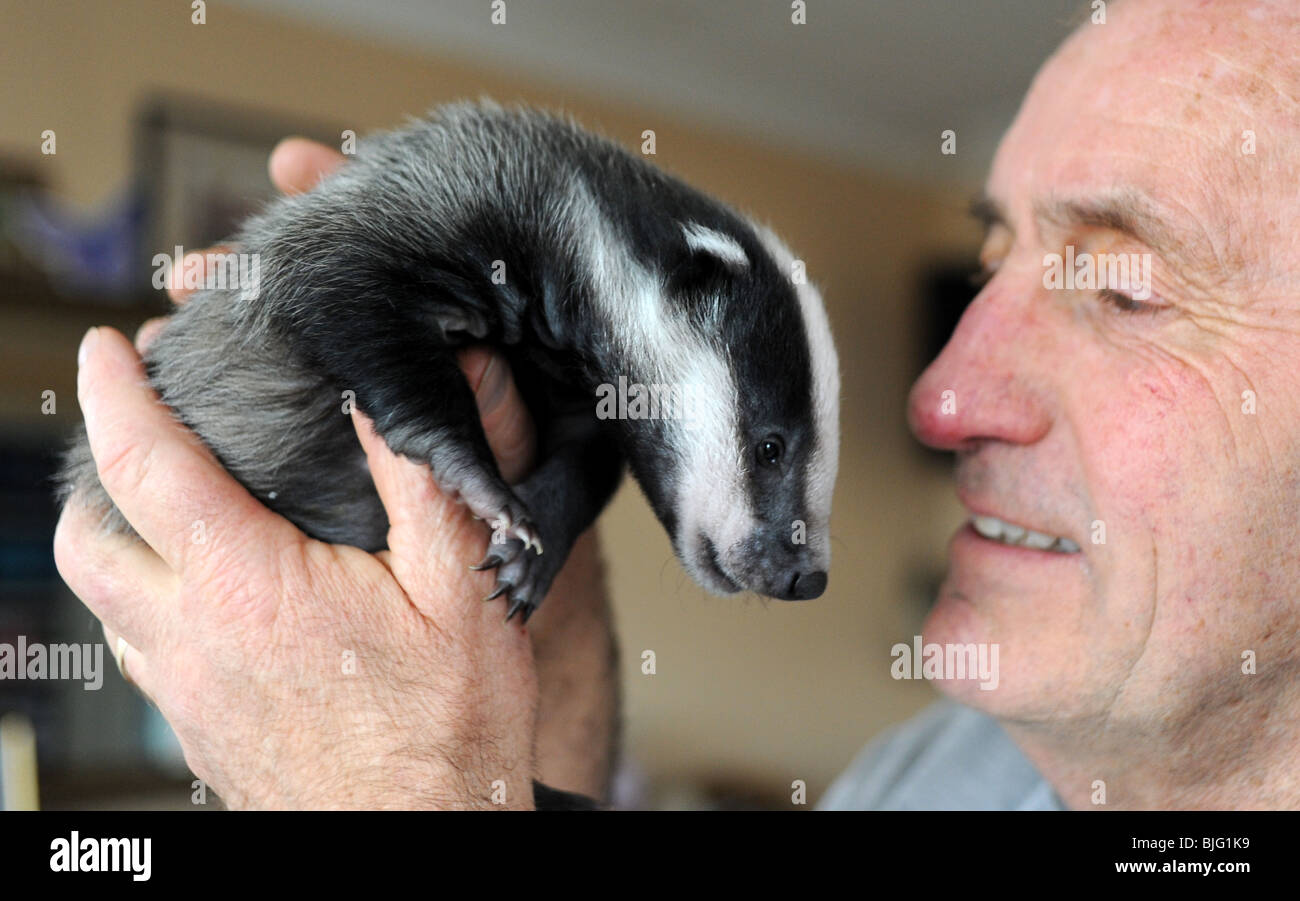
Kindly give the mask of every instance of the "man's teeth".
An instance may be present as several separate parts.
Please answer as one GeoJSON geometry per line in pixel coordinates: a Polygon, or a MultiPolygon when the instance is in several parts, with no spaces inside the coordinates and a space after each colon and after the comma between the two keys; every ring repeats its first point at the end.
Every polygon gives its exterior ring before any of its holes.
{"type": "Polygon", "coordinates": [[[1074,553],[1080,550],[1079,546],[1072,540],[1039,532],[1006,522],[991,516],[976,515],[972,519],[973,528],[983,537],[1006,544],[1062,553],[1074,553]]]}

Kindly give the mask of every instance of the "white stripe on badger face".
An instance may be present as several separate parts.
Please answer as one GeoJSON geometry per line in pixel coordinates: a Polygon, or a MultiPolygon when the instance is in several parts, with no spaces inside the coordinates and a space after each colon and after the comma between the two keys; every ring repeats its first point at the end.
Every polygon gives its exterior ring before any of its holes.
{"type": "Polygon", "coordinates": [[[805,278],[798,282],[793,279],[795,258],[790,250],[772,230],[756,222],[751,222],[762,244],[771,254],[786,277],[790,279],[798,299],[810,348],[813,386],[814,420],[818,441],[806,473],[805,489],[809,520],[808,536],[809,548],[817,554],[823,569],[828,569],[830,561],[829,527],[833,490],[838,468],[840,384],[838,359],[823,301],[817,289],[805,278]]]}
{"type": "MultiPolygon", "coordinates": [[[[749,536],[757,525],[746,486],[748,461],[739,438],[739,398],[725,350],[713,331],[693,327],[684,312],[674,307],[665,294],[665,274],[644,269],[620,242],[616,230],[604,220],[594,199],[579,187],[570,201],[575,209],[575,221],[584,223],[581,258],[589,261],[594,297],[599,313],[609,324],[613,340],[628,363],[628,376],[678,388],[689,400],[686,419],[666,421],[679,478],[675,503],[678,534],[671,536],[678,555],[693,578],[709,590],[724,594],[735,590],[710,569],[704,537],[713,542],[719,557],[749,536]]],[[[709,252],[717,253],[723,242],[709,241],[709,252]]],[[[742,255],[739,244],[728,238],[742,255]]]]}
{"type": "Polygon", "coordinates": [[[743,268],[748,267],[750,261],[741,245],[734,237],[694,222],[682,225],[682,231],[688,246],[693,252],[704,252],[712,255],[731,265],[743,268]]]}

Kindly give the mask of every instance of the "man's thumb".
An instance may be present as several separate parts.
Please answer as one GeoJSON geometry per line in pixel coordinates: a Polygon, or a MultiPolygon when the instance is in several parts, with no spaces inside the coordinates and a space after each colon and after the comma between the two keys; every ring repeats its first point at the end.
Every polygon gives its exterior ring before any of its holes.
{"type": "Polygon", "coordinates": [[[536,434],[531,416],[514,383],[508,361],[501,355],[482,346],[459,351],[458,360],[477,401],[482,424],[489,444],[506,483],[515,484],[524,478],[532,468],[536,445],[536,434]]]}

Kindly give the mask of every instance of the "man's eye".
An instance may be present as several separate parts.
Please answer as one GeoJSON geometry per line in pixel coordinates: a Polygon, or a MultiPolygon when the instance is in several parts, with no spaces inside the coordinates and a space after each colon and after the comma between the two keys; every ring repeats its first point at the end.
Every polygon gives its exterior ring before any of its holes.
{"type": "Polygon", "coordinates": [[[1135,314],[1152,314],[1157,313],[1164,309],[1166,305],[1159,303],[1151,303],[1137,300],[1130,296],[1114,289],[1104,288],[1098,290],[1098,297],[1105,303],[1124,313],[1135,314]]]}

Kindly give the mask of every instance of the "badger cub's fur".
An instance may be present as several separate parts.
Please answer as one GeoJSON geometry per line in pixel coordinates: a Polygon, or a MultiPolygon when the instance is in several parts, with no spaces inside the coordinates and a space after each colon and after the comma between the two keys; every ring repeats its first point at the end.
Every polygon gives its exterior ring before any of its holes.
{"type": "MultiPolygon", "coordinates": [[[[351,396],[392,450],[428,465],[437,482],[495,529],[482,568],[496,568],[496,592],[525,620],[539,604],[576,539],[611,498],[626,459],[691,576],[711,591],[749,590],[784,599],[812,598],[823,592],[829,560],[828,522],[838,449],[838,368],[821,299],[774,234],[611,143],[550,114],[486,104],[449,105],[405,127],[361,141],[355,157],[310,193],[276,200],[233,238],[236,252],[258,255],[261,285],[251,297],[237,287],[199,292],[177,312],[146,352],[147,371],[160,396],[252,493],[314,538],[376,550],[385,546],[388,524],[344,405],[351,396]],[[501,347],[539,428],[538,464],[522,484],[508,485],[496,467],[454,350],[473,342],[501,347]]],[[[102,509],[109,529],[131,531],[99,484],[83,431],[69,453],[61,488],[102,509]]]]}

